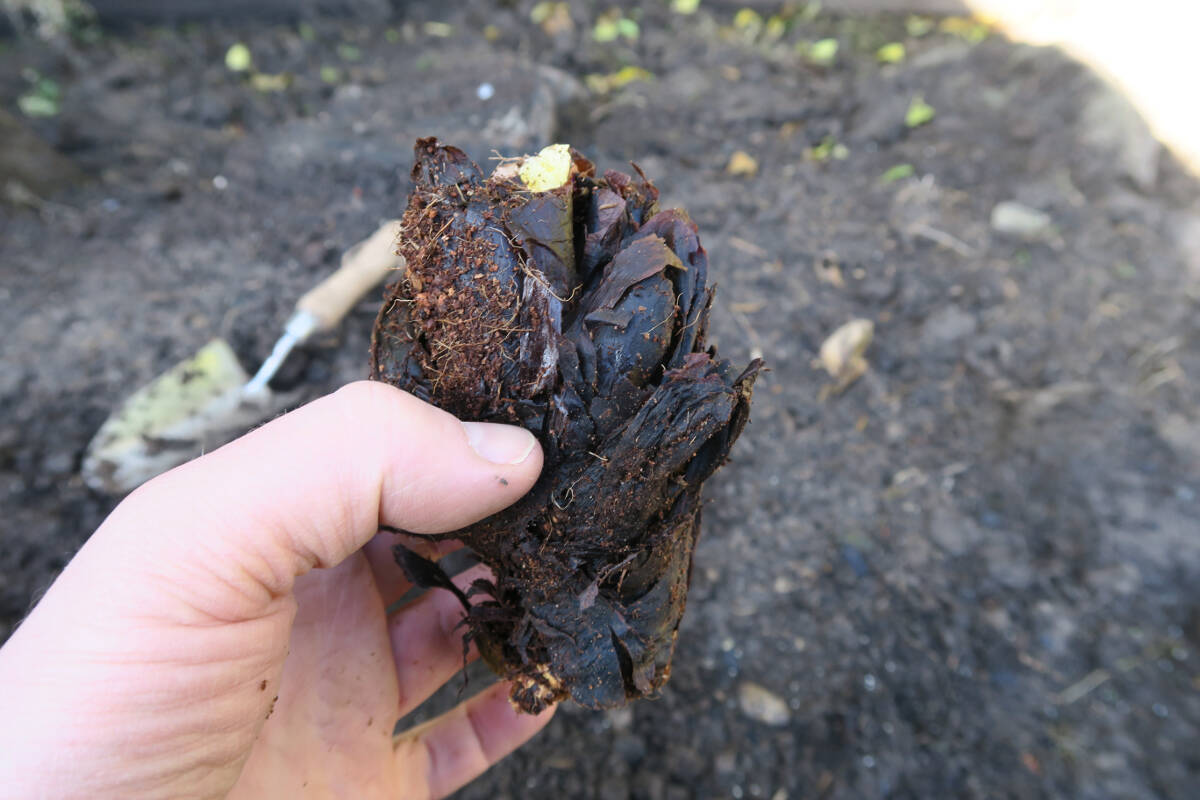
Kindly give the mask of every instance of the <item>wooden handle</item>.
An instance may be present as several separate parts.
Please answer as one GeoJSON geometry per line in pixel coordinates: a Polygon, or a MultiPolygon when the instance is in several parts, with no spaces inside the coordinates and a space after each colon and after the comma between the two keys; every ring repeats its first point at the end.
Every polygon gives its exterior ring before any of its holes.
{"type": "Polygon", "coordinates": [[[395,252],[399,226],[398,220],[391,220],[381,226],[374,234],[350,248],[343,256],[339,269],[299,299],[296,309],[313,315],[318,321],[318,330],[328,330],[336,326],[355,304],[390,272],[405,267],[405,260],[395,252]]]}

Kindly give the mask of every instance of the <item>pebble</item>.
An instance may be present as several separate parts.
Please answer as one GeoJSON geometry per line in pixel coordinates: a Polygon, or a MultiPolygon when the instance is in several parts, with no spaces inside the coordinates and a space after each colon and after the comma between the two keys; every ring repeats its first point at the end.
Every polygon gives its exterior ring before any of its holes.
{"type": "Polygon", "coordinates": [[[1041,238],[1050,232],[1053,225],[1053,219],[1046,213],[1014,201],[1004,201],[995,206],[991,215],[991,227],[998,233],[1028,240],[1035,240],[1041,238]]]}
{"type": "Polygon", "coordinates": [[[945,344],[951,344],[973,335],[978,330],[978,322],[975,316],[965,311],[956,305],[950,304],[932,314],[922,325],[920,339],[922,346],[927,348],[945,344]]]}
{"type": "Polygon", "coordinates": [[[607,711],[607,716],[609,723],[614,731],[619,732],[623,732],[628,730],[632,727],[634,719],[632,707],[627,706],[618,708],[607,711]]]}
{"type": "Polygon", "coordinates": [[[799,589],[797,583],[787,576],[782,575],[774,577],[773,586],[773,591],[777,594],[788,594],[799,589]]]}
{"type": "Polygon", "coordinates": [[[1094,149],[1097,157],[1131,180],[1143,191],[1152,189],[1156,183],[1160,167],[1162,147],[1142,115],[1130,100],[1112,87],[1105,86],[1095,91],[1083,104],[1080,129],[1082,143],[1094,149]]]}
{"type": "Polygon", "coordinates": [[[739,686],[738,699],[741,710],[748,717],[754,720],[770,726],[784,726],[790,721],[790,711],[785,700],[759,684],[751,682],[744,682],[739,686]]]}

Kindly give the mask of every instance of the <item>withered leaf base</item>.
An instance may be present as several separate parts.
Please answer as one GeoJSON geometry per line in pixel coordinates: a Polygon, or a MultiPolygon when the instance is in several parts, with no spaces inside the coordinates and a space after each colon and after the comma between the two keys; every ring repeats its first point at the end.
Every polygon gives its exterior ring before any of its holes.
{"type": "Polygon", "coordinates": [[[444,535],[467,543],[496,576],[458,593],[438,566],[400,547],[396,559],[418,585],[452,588],[464,603],[469,633],[492,670],[514,682],[513,703],[531,713],[569,696],[589,708],[613,707],[654,692],[668,679],[677,630],[683,613],[700,521],[702,483],[722,464],[748,419],[758,360],[739,374],[703,343],[712,293],[706,286],[707,259],[695,226],[683,210],[658,210],[658,192],[647,178],[610,171],[597,178],[593,164],[562,144],[500,168],[489,178],[459,149],[426,138],[417,142],[414,182],[398,245],[409,270],[387,293],[372,336],[372,377],[413,393],[463,419],[521,424],[540,438],[546,460],[537,486],[514,506],[464,530],[444,535]]]}

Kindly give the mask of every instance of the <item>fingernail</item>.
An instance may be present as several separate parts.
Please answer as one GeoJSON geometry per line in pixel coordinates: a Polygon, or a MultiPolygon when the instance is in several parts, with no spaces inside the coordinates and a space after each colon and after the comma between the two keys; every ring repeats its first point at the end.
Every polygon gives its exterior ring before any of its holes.
{"type": "Polygon", "coordinates": [[[469,445],[483,458],[493,463],[511,465],[519,464],[526,460],[536,444],[536,440],[530,432],[521,427],[501,424],[470,422],[463,422],[463,426],[466,431],[469,445]]]}

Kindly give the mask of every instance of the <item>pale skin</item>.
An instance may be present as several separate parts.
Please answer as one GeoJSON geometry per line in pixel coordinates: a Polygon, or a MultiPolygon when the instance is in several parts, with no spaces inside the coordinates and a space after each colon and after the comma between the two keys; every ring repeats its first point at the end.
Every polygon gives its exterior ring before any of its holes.
{"type": "MultiPolygon", "coordinates": [[[[513,711],[503,682],[478,693],[442,716],[393,738],[393,726],[463,667],[461,609],[448,591],[428,592],[390,616],[385,612],[411,588],[391,559],[392,534],[378,533],[381,524],[423,534],[453,531],[511,504],[532,487],[541,468],[542,454],[531,434],[508,426],[467,424],[385,384],[357,383],[267,424],[244,438],[149,482],[125,500],[99,528],[0,651],[0,782],[6,797],[168,798],[436,798],[454,791],[534,735],[553,713],[531,716],[513,711]]],[[[480,573],[459,576],[464,586],[480,573]]]]}

